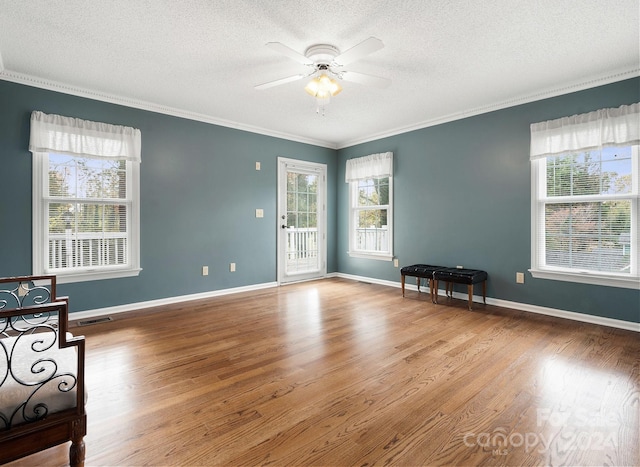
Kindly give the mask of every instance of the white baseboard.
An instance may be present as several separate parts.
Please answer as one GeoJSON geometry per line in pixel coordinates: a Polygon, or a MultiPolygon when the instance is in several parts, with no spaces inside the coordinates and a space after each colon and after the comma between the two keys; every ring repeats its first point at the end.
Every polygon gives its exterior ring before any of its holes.
{"type": "Polygon", "coordinates": [[[130,312],[147,308],[173,304],[189,301],[209,298],[238,293],[259,290],[278,286],[277,282],[271,282],[259,284],[194,294],[171,297],[116,306],[70,313],[70,321],[83,320],[108,315],[130,312]]]}
{"type": "MultiPolygon", "coordinates": [[[[566,319],[633,331],[640,332],[640,323],[621,320],[556,309],[521,303],[487,297],[486,304],[507,308],[566,319]]],[[[352,280],[394,287],[400,288],[401,284],[398,282],[353,275],[338,273],[334,276],[352,280]]],[[[464,300],[468,300],[468,295],[464,293],[454,292],[454,298],[464,300]]],[[[405,289],[417,291],[417,285],[406,284],[405,289]]],[[[482,297],[474,295],[473,302],[483,303],[482,297]]]]}
{"type": "MultiPolygon", "coordinates": [[[[74,321],[121,313],[130,312],[147,308],[179,303],[187,301],[209,298],[238,293],[259,290],[278,286],[278,282],[269,282],[260,284],[173,297],[148,301],[71,313],[69,318],[74,321]]],[[[561,318],[633,331],[640,332],[640,323],[626,321],[562,310],[515,302],[487,297],[486,304],[507,308],[561,318]]],[[[324,277],[329,278],[337,277],[357,281],[398,288],[402,287],[399,282],[340,273],[329,273],[324,277]]],[[[467,294],[454,292],[454,298],[468,300],[467,294]]],[[[405,289],[417,291],[417,286],[412,284],[406,284],[405,289]]],[[[482,303],[482,297],[474,295],[472,301],[482,303]]]]}

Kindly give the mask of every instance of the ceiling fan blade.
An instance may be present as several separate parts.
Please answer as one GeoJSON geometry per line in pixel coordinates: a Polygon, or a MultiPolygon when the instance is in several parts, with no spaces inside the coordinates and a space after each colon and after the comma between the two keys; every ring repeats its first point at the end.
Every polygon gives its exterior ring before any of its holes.
{"type": "Polygon", "coordinates": [[[355,61],[384,47],[384,45],[382,41],[374,37],[369,37],[369,38],[358,44],[334,58],[334,62],[340,65],[346,65],[355,61]]]}
{"type": "Polygon", "coordinates": [[[297,74],[299,75],[295,75],[280,79],[264,83],[254,86],[254,89],[261,90],[288,83],[304,78],[307,75],[301,74],[297,74]]]}
{"type": "Polygon", "coordinates": [[[343,71],[341,74],[343,80],[361,84],[366,85],[372,86],[380,88],[386,88],[391,84],[391,80],[386,78],[355,72],[347,71],[343,71]]]}
{"type": "Polygon", "coordinates": [[[273,50],[286,56],[299,63],[306,65],[313,65],[313,61],[301,54],[279,42],[270,42],[265,45],[273,50]]]}

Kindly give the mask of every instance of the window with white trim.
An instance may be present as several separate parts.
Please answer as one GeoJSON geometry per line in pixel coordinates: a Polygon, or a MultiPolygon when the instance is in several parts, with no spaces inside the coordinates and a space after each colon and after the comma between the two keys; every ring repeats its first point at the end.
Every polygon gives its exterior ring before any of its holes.
{"type": "Polygon", "coordinates": [[[94,122],[56,115],[49,115],[35,111],[31,118],[30,150],[33,154],[33,274],[56,274],[60,283],[131,276],[138,275],[140,270],[139,251],[139,191],[140,131],[134,128],[94,122]]]}
{"type": "Polygon", "coordinates": [[[346,182],[350,184],[349,191],[350,206],[349,219],[349,256],[386,260],[391,260],[393,256],[393,156],[391,152],[386,152],[348,160],[346,168],[346,182]]]}
{"type": "Polygon", "coordinates": [[[531,125],[532,199],[532,265],[531,272],[534,277],[630,288],[640,288],[640,250],[639,246],[640,204],[639,188],[640,168],[638,145],[640,141],[640,103],[531,125]]]}

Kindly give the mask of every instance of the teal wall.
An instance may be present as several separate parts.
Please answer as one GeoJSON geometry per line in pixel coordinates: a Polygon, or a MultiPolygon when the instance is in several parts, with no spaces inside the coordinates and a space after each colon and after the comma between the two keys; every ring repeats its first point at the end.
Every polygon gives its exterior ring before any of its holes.
{"type": "Polygon", "coordinates": [[[531,123],[640,101],[640,79],[636,78],[600,87],[504,109],[350,147],[338,151],[338,218],[339,232],[337,242],[338,270],[343,273],[399,281],[399,271],[389,262],[352,258],[348,256],[348,186],[343,179],[346,159],[387,151],[394,152],[394,252],[401,266],[418,263],[469,267],[486,270],[489,274],[487,295],[497,299],[635,322],[640,322],[640,292],[636,290],[597,286],[533,278],[527,271],[530,267],[531,196],[529,150],[531,123]],[[525,272],[525,284],[515,284],[515,272],[525,272]]]}
{"type": "Polygon", "coordinates": [[[139,128],[142,134],[141,195],[141,265],[143,270],[138,277],[60,285],[60,292],[71,297],[71,311],[86,310],[276,281],[276,240],[277,156],[328,164],[328,272],[336,272],[335,245],[336,150],[319,147],[199,122],[0,81],[0,276],[32,274],[31,218],[32,176],[31,154],[28,149],[30,115],[32,110],[139,128]],[[264,219],[255,218],[255,208],[264,208],[264,219]],[[209,276],[201,276],[202,265],[209,265],[209,276]],[[229,273],[229,262],[237,263],[237,272],[229,273]],[[261,161],[261,171],[255,171],[255,161],[261,161]]]}
{"type": "Polygon", "coordinates": [[[141,201],[141,262],[143,270],[138,277],[60,285],[61,293],[71,295],[72,312],[276,281],[276,238],[277,156],[323,163],[328,165],[328,271],[399,282],[399,271],[389,262],[349,258],[347,254],[348,194],[343,171],[346,159],[393,150],[395,161],[395,253],[402,265],[423,262],[483,269],[489,271],[488,296],[497,299],[636,322],[640,322],[640,291],[536,279],[527,272],[525,285],[515,284],[515,272],[526,272],[530,265],[530,198],[529,123],[640,101],[639,78],[496,111],[338,150],[329,149],[11,83],[0,80],[0,276],[31,274],[31,154],[27,151],[30,113],[35,110],[136,127],[142,130],[141,201]],[[265,218],[255,219],[255,208],[264,208],[265,218]],[[237,262],[238,271],[229,274],[228,262],[237,262]],[[209,276],[201,276],[201,266],[209,265],[209,276]],[[262,163],[262,171],[255,171],[255,161],[262,163]]]}

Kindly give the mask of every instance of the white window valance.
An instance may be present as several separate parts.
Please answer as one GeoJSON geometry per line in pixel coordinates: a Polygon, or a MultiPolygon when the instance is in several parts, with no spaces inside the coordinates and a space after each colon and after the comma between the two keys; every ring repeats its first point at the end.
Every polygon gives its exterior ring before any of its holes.
{"type": "Polygon", "coordinates": [[[345,182],[349,182],[369,178],[374,178],[392,176],[393,172],[393,152],[387,152],[346,160],[345,182]]]}
{"type": "Polygon", "coordinates": [[[135,128],[91,121],[51,114],[46,114],[39,111],[33,111],[31,117],[29,150],[33,153],[41,153],[56,152],[95,158],[106,158],[141,162],[141,131],[135,128]]]}
{"type": "Polygon", "coordinates": [[[636,145],[640,143],[640,102],[615,108],[602,109],[584,114],[571,116],[549,121],[531,124],[531,143],[530,158],[533,160],[574,151],[586,151],[609,146],[625,146],[636,145]]]}

